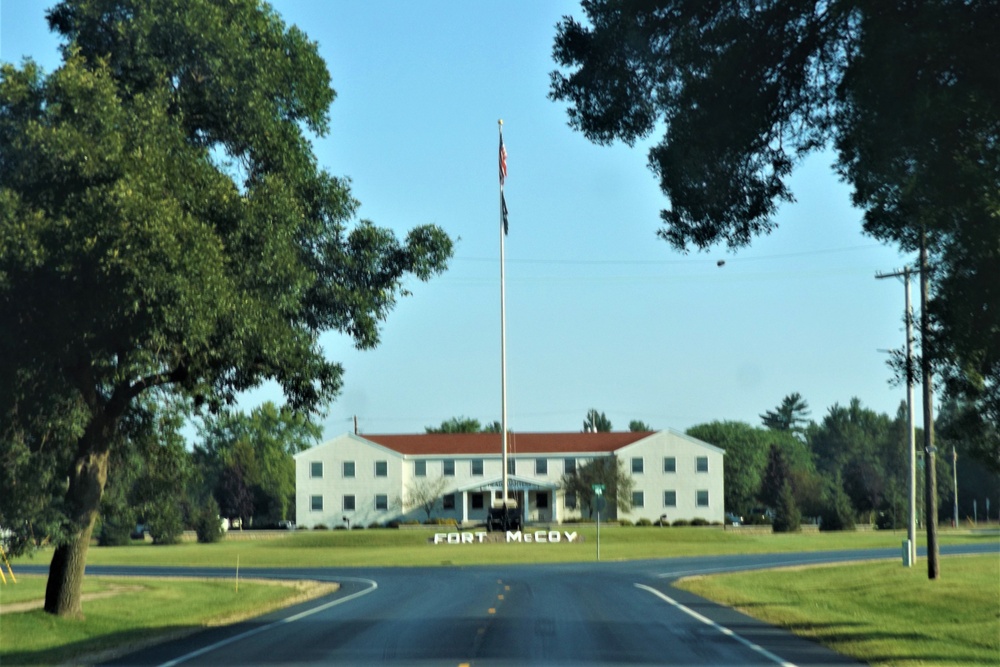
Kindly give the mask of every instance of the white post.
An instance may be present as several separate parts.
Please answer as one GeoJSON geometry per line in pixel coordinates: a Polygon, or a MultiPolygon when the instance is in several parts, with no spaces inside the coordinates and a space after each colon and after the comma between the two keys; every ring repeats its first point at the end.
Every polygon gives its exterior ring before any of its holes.
{"type": "Polygon", "coordinates": [[[903,277],[905,289],[906,356],[907,412],[908,431],[909,463],[908,507],[909,511],[907,533],[910,552],[909,565],[915,563],[917,558],[916,549],[916,522],[917,508],[916,499],[917,493],[916,452],[914,414],[913,410],[914,400],[912,344],[913,342],[912,325],[913,320],[911,302],[910,279],[913,270],[908,265],[903,270],[888,274],[876,274],[876,278],[903,277]]]}
{"type": "Polygon", "coordinates": [[[601,510],[597,509],[596,514],[596,557],[597,561],[600,561],[600,511],[601,510]]]}

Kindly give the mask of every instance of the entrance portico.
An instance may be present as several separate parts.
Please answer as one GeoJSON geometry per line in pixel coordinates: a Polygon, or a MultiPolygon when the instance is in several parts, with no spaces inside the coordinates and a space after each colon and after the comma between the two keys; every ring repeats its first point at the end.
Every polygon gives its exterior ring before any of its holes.
{"type": "MultiPolygon", "coordinates": [[[[508,496],[522,509],[525,522],[559,522],[556,499],[558,484],[515,475],[508,475],[508,496]]],[[[462,523],[485,520],[488,507],[502,505],[502,477],[491,478],[458,488],[454,492],[460,496],[461,518],[462,523]],[[476,501],[472,499],[477,496],[482,500],[476,501]]]]}

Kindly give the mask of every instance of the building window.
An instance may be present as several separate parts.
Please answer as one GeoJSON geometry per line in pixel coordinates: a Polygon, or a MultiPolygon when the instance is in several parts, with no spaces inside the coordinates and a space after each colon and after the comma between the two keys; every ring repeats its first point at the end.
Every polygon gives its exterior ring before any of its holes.
{"type": "Polygon", "coordinates": [[[312,511],[323,511],[323,499],[322,495],[314,495],[310,497],[310,507],[312,511]]]}
{"type": "Polygon", "coordinates": [[[471,474],[474,476],[482,476],[484,473],[484,463],[483,459],[473,459],[471,462],[471,474]]]}
{"type": "Polygon", "coordinates": [[[635,457],[631,459],[631,470],[633,474],[642,474],[644,467],[643,458],[639,457],[635,457]]]}
{"type": "Polygon", "coordinates": [[[426,477],[426,461],[418,460],[414,462],[414,476],[419,477],[426,477]]]}
{"type": "Polygon", "coordinates": [[[348,478],[355,478],[355,462],[351,461],[344,461],[343,464],[343,477],[348,478]]]}
{"type": "Polygon", "coordinates": [[[568,474],[572,474],[576,472],[576,458],[565,458],[564,461],[564,473],[568,474]]]}
{"type": "Polygon", "coordinates": [[[310,477],[312,478],[319,479],[323,478],[323,462],[310,462],[310,477]]]}
{"type": "Polygon", "coordinates": [[[514,458],[508,458],[507,465],[507,474],[512,475],[516,474],[516,463],[514,458]]]}
{"type": "Polygon", "coordinates": [[[535,460],[535,475],[547,475],[547,459],[540,458],[535,460]]]}
{"type": "Polygon", "coordinates": [[[576,509],[577,505],[577,498],[575,493],[571,492],[567,492],[565,495],[565,507],[568,509],[576,509]]]}
{"type": "Polygon", "coordinates": [[[632,491],[632,504],[633,508],[638,509],[644,507],[644,492],[640,491],[632,491]]]}
{"type": "Polygon", "coordinates": [[[476,509],[480,510],[484,509],[484,498],[483,494],[477,493],[471,495],[471,505],[472,509],[476,509]]]}
{"type": "Polygon", "coordinates": [[[375,461],[375,477],[387,477],[387,461],[375,461]]]}
{"type": "Polygon", "coordinates": [[[664,492],[664,507],[676,507],[676,490],[668,490],[664,492]]]}
{"type": "Polygon", "coordinates": [[[537,493],[536,496],[536,507],[539,509],[548,509],[549,505],[549,493],[537,493]]]}
{"type": "Polygon", "coordinates": [[[455,461],[452,459],[443,459],[443,476],[455,476],[455,461]]]}
{"type": "Polygon", "coordinates": [[[377,494],[375,497],[375,510],[388,510],[388,499],[387,495],[383,494],[377,494]]]}
{"type": "Polygon", "coordinates": [[[707,456],[703,457],[697,457],[696,462],[696,471],[700,473],[705,473],[709,471],[708,458],[707,456]]]}
{"type": "Polygon", "coordinates": [[[442,497],[442,505],[443,509],[448,510],[455,510],[455,494],[447,494],[442,497]]]}
{"type": "Polygon", "coordinates": [[[676,473],[676,457],[665,457],[663,471],[666,473],[676,473]]]}
{"type": "Polygon", "coordinates": [[[343,498],[343,507],[344,511],[355,511],[355,495],[345,495],[343,498]]]}
{"type": "Polygon", "coordinates": [[[697,490],[697,501],[696,503],[698,507],[709,507],[709,490],[697,490]]]}

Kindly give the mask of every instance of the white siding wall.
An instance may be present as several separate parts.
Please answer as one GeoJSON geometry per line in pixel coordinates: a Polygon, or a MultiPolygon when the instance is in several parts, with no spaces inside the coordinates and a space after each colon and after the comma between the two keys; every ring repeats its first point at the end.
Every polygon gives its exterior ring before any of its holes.
{"type": "Polygon", "coordinates": [[[331,528],[345,524],[344,517],[348,518],[352,526],[366,526],[372,523],[385,521],[386,514],[398,515],[398,503],[401,492],[402,462],[400,455],[352,435],[344,435],[296,455],[296,522],[303,527],[312,527],[321,523],[331,528]],[[311,466],[315,461],[323,464],[323,478],[311,478],[311,466]],[[376,498],[379,494],[387,497],[388,511],[376,510],[376,498]],[[386,477],[376,476],[376,464],[379,460],[386,463],[386,477]],[[354,477],[344,477],[344,465],[347,461],[354,463],[354,477]],[[322,496],[323,510],[312,510],[312,496],[322,496]],[[354,510],[345,509],[345,496],[354,496],[354,510]]]}
{"type": "Polygon", "coordinates": [[[626,472],[632,472],[632,459],[641,458],[643,472],[633,474],[634,490],[643,493],[643,507],[635,507],[630,513],[620,513],[620,517],[635,521],[642,518],[655,522],[665,515],[667,521],[701,518],[711,522],[722,522],[724,517],[723,452],[716,447],[671,431],[662,431],[617,451],[624,462],[626,472]],[[664,495],[668,491],[674,492],[676,506],[666,506],[664,495]],[[707,458],[708,471],[697,472],[698,457],[707,458]],[[708,506],[698,506],[698,492],[707,492],[708,506]],[[665,461],[669,457],[675,462],[675,472],[665,472],[665,461]]]}

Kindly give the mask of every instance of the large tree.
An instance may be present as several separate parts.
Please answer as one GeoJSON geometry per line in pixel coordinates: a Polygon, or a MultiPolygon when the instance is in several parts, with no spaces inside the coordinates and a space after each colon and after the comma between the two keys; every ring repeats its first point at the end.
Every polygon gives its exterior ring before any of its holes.
{"type": "Polygon", "coordinates": [[[55,545],[44,609],[63,616],[81,613],[80,593],[86,554],[114,449],[126,440],[123,431],[143,394],[181,395],[212,409],[232,403],[239,392],[273,379],[296,411],[313,411],[337,394],[343,368],[324,357],[318,336],[325,331],[340,331],[365,348],[378,343],[378,326],[393,306],[409,273],[423,280],[444,269],[453,243],[433,225],[414,228],[405,241],[367,221],[351,224],[357,205],[345,182],[318,167],[308,137],[325,133],[334,92],[316,44],[258,0],[64,0],[49,11],[49,25],[64,38],[62,66],[45,76],[32,61],[0,69],[0,322],[0,465],[6,478],[0,501],[0,524],[22,534],[41,524],[55,545]]]}
{"type": "Polygon", "coordinates": [[[835,170],[854,187],[853,202],[864,210],[864,231],[909,253],[926,240],[934,267],[929,315],[933,334],[923,352],[944,375],[948,391],[975,409],[981,433],[991,434],[989,459],[1000,450],[1000,233],[1000,15],[1000,0],[764,2],[757,0],[707,3],[702,0],[583,0],[587,25],[567,16],[558,26],[553,55],[563,70],[552,73],[551,98],[568,102],[570,125],[598,144],[621,140],[630,145],[660,130],[663,139],[649,151],[649,162],[670,202],[659,234],[677,249],[704,248],[722,242],[735,249],[772,230],[778,204],[794,199],[787,182],[795,166],[810,152],[832,147],[837,151],[835,170]]]}
{"type": "Polygon", "coordinates": [[[238,517],[246,521],[245,525],[252,525],[255,519],[267,525],[294,518],[295,469],[293,456],[315,444],[322,435],[322,428],[313,422],[308,414],[294,412],[287,408],[280,408],[272,402],[266,402],[249,413],[227,410],[206,418],[204,425],[200,430],[201,442],[195,446],[194,455],[207,485],[228,518],[238,517]],[[249,494],[249,501],[243,497],[245,493],[249,494]]]}

